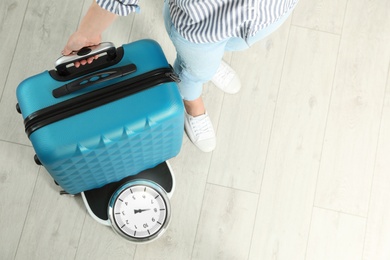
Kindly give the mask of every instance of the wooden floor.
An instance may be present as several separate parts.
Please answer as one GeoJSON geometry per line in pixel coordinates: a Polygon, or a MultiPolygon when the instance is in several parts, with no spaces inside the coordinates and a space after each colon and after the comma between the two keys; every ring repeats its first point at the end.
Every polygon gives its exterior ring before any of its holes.
{"type": "MultiPolygon", "coordinates": [[[[58,188],[44,168],[36,166],[33,160],[34,151],[24,132],[21,116],[15,110],[15,89],[23,79],[52,68],[69,36],[77,27],[91,0],[39,0],[0,0],[0,7],[0,210],[0,259],[141,259],[184,260],[188,259],[319,260],[390,259],[390,0],[301,0],[293,14],[279,30],[247,51],[226,54],[225,59],[237,72],[243,83],[243,89],[236,95],[223,94],[210,83],[204,86],[204,99],[217,131],[218,143],[214,153],[201,153],[185,136],[181,153],[170,161],[176,174],[177,186],[172,200],[173,216],[170,227],[161,239],[149,244],[136,246],[115,235],[110,228],[97,223],[88,215],[80,197],[58,196],[58,188]]],[[[143,38],[152,38],[160,42],[170,62],[174,61],[175,51],[165,32],[161,13],[163,1],[141,1],[142,13],[118,19],[104,36],[104,41],[112,41],[117,45],[143,38]]]]}

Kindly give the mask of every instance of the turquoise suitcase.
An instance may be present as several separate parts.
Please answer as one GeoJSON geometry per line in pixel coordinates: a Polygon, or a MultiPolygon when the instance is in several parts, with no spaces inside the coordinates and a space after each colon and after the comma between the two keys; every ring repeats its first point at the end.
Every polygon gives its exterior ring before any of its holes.
{"type": "Polygon", "coordinates": [[[36,153],[35,160],[44,166],[53,178],[67,193],[74,194],[98,188],[136,174],[146,169],[152,168],[178,154],[182,144],[184,119],[184,108],[177,84],[178,79],[166,59],[160,46],[153,40],[141,40],[116,48],[106,42],[95,48],[84,48],[77,53],[76,58],[63,57],[57,61],[55,69],[38,74],[23,81],[17,88],[17,108],[23,117],[26,132],[36,153]],[[91,64],[76,68],[68,65],[74,61],[93,55],[101,56],[91,64]]]}

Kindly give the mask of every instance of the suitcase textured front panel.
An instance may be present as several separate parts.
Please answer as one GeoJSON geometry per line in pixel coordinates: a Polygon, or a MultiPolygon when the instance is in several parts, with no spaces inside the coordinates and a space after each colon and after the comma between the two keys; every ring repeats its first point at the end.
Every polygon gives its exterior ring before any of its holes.
{"type": "MultiPolygon", "coordinates": [[[[139,92],[61,120],[38,129],[30,135],[30,139],[41,163],[63,189],[72,194],[100,187],[112,182],[118,181],[128,176],[136,174],[145,169],[151,168],[162,162],[175,156],[179,153],[182,143],[184,119],[184,108],[176,83],[171,82],[158,85],[139,92]]],[[[53,80],[47,72],[28,79],[19,85],[17,93],[19,104],[24,118],[38,110],[96,89],[103,88],[107,85],[126,80],[122,78],[100,83],[88,88],[58,99],[52,97],[51,91],[64,83],[53,80]]],[[[158,68],[169,66],[158,44],[149,40],[143,40],[123,46],[124,56],[117,66],[133,63],[137,66],[137,71],[129,76],[130,78],[158,68]]]]}

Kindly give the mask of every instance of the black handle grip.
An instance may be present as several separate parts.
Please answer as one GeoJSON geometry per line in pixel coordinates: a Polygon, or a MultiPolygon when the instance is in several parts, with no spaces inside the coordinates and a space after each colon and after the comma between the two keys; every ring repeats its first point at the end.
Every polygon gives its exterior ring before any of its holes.
{"type": "Polygon", "coordinates": [[[59,98],[71,93],[98,83],[117,78],[125,76],[136,71],[136,67],[134,64],[131,64],[107,70],[94,73],[95,74],[85,76],[78,79],[62,86],[53,90],[52,93],[55,98],[59,98]]]}
{"type": "Polygon", "coordinates": [[[67,65],[72,64],[75,62],[87,59],[91,57],[93,57],[102,53],[106,53],[108,58],[108,60],[112,60],[116,58],[116,49],[113,43],[109,42],[103,42],[98,45],[94,46],[90,46],[84,47],[78,51],[66,56],[63,56],[56,60],[55,65],[55,67],[59,75],[66,75],[69,73],[67,69],[67,65]]]}

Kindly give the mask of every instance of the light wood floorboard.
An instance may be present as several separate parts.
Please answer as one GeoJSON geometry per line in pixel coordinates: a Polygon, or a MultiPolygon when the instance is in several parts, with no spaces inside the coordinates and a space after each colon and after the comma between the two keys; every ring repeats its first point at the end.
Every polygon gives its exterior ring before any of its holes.
{"type": "Polygon", "coordinates": [[[80,200],[70,196],[60,196],[57,187],[52,179],[45,170],[41,168],[31,201],[30,207],[28,212],[15,259],[26,259],[30,257],[33,259],[74,259],[79,243],[81,233],[87,213],[80,200]]]}
{"type": "Polygon", "coordinates": [[[348,3],[336,69],[333,90],[333,95],[329,111],[329,116],[327,125],[316,196],[315,205],[360,216],[367,216],[378,141],[379,131],[390,56],[390,17],[388,12],[390,5],[388,1],[372,1],[359,0],[348,3]],[[377,24],[383,24],[383,28],[379,29],[377,24]]]}
{"type": "Polygon", "coordinates": [[[248,51],[233,53],[230,61],[231,65],[238,73],[244,86],[240,92],[234,95],[225,94],[223,98],[223,105],[218,125],[218,145],[213,155],[208,182],[258,193],[260,189],[267,153],[268,145],[278,92],[286,48],[290,24],[289,20],[277,32],[260,43],[253,46],[248,51]],[[242,136],[251,138],[238,138],[242,136]]]}
{"type": "Polygon", "coordinates": [[[23,20],[21,17],[23,17],[26,10],[27,1],[23,1],[17,2],[9,0],[4,0],[0,2],[0,15],[1,19],[0,28],[0,42],[2,43],[0,46],[0,56],[2,60],[0,64],[0,71],[2,72],[0,75],[0,99],[3,92],[7,76],[10,68],[10,64],[12,60],[15,50],[23,20]]]}
{"type": "Polygon", "coordinates": [[[31,159],[33,152],[31,147],[24,146],[0,141],[0,163],[1,167],[0,174],[0,195],[2,199],[0,201],[0,217],[1,223],[0,242],[0,259],[13,259],[18,249],[20,238],[22,234],[25,222],[29,215],[30,204],[38,174],[39,169],[31,159]]]}
{"type": "Polygon", "coordinates": [[[318,260],[337,259],[352,260],[361,258],[364,241],[365,227],[366,222],[365,218],[355,216],[333,211],[317,208],[313,208],[312,227],[309,237],[306,258],[308,260],[318,260]]]}
{"type": "Polygon", "coordinates": [[[342,31],[344,18],[346,9],[346,5],[349,0],[318,0],[314,1],[308,0],[300,0],[299,4],[294,12],[293,19],[292,23],[295,25],[336,34],[340,35],[342,31]]]}
{"type": "Polygon", "coordinates": [[[389,69],[387,81],[386,95],[383,112],[382,114],[381,127],[378,144],[374,175],[371,190],[370,201],[368,211],[366,232],[363,256],[363,260],[376,259],[390,259],[390,248],[386,245],[390,245],[390,209],[389,205],[390,197],[390,173],[389,175],[390,163],[389,157],[390,151],[390,71],[389,69]]]}
{"type": "Polygon", "coordinates": [[[339,37],[334,35],[291,26],[289,39],[274,120],[271,135],[263,181],[261,189],[256,221],[254,231],[250,259],[287,259],[292,255],[299,259],[303,259],[305,253],[317,178],[327,114],[327,110],[331,95],[332,84],[339,40],[339,37]]]}
{"type": "Polygon", "coordinates": [[[206,187],[201,216],[199,222],[199,226],[193,250],[192,259],[247,259],[250,245],[252,229],[254,221],[258,196],[257,194],[234,190],[220,186],[210,185],[206,187]]]}

